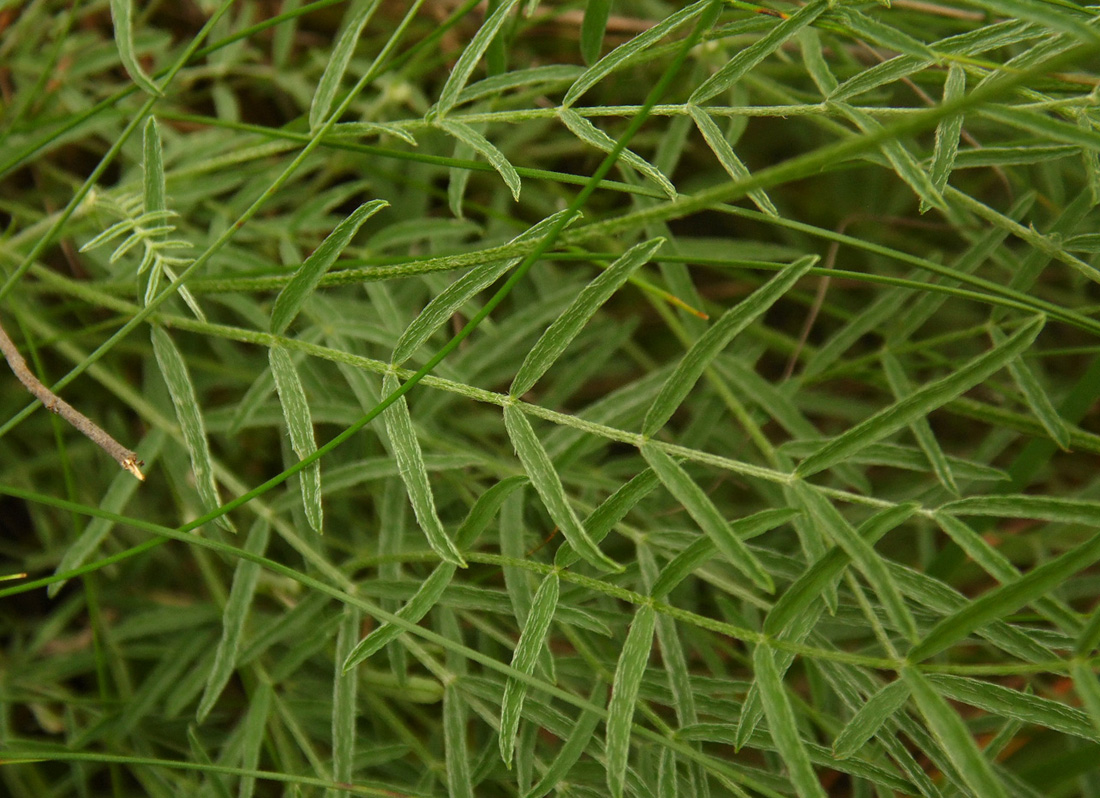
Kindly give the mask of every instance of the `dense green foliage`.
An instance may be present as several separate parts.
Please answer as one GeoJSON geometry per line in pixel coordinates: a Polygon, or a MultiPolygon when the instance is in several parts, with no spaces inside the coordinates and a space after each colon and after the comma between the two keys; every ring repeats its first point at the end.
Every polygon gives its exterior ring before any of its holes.
{"type": "Polygon", "coordinates": [[[13,796],[608,796],[1100,796],[1098,418],[1100,155],[1100,16],[1066,1],[784,3],[530,0],[150,3],[41,1],[0,10],[1,320],[33,372],[144,460],[144,484],[37,402],[5,371],[0,378],[0,575],[14,574],[0,588],[0,792],[13,796]]]}

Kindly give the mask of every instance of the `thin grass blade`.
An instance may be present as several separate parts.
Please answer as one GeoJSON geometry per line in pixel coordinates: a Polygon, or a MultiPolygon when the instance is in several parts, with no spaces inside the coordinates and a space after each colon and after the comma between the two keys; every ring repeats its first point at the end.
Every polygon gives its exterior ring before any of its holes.
{"type": "MultiPolygon", "coordinates": [[[[355,767],[358,708],[357,704],[359,673],[343,671],[341,665],[346,659],[358,636],[361,623],[361,613],[357,608],[345,607],[336,637],[335,666],[333,677],[333,696],[331,725],[332,741],[332,778],[338,783],[347,784],[351,782],[355,767]]],[[[349,798],[350,792],[342,790],[335,792],[333,798],[349,798]]]]}
{"type": "MultiPolygon", "coordinates": [[[[509,477],[495,485],[480,496],[455,535],[456,545],[461,549],[470,548],[509,495],[527,482],[527,477],[509,477]]],[[[457,566],[449,562],[443,562],[438,565],[430,576],[424,580],[412,598],[396,612],[396,616],[413,623],[418,622],[437,604],[456,572],[457,566]]],[[[390,623],[382,623],[355,646],[343,663],[344,671],[349,670],[376,653],[402,634],[402,628],[390,623]]]]}
{"type": "MultiPolygon", "coordinates": [[[[595,544],[601,542],[616,524],[624,518],[629,511],[659,484],[659,480],[652,470],[647,468],[623,485],[595,509],[582,524],[595,544]]],[[[555,557],[555,565],[560,568],[567,568],[580,558],[572,548],[567,544],[560,547],[555,557]]]]}
{"type": "MultiPolygon", "coordinates": [[[[959,488],[947,457],[940,446],[927,419],[921,418],[910,423],[910,429],[940,482],[952,494],[956,496],[960,495],[959,488]]],[[[883,371],[895,397],[899,400],[911,394],[912,388],[900,362],[889,350],[883,350],[880,358],[883,365],[883,371]]]]}
{"type": "MultiPolygon", "coordinates": [[[[585,710],[581,714],[576,723],[564,738],[564,745],[538,782],[525,794],[523,798],[541,798],[566,780],[569,773],[587,750],[601,718],[597,711],[585,710]]],[[[602,706],[606,696],[606,687],[602,684],[597,684],[588,700],[590,704],[602,706]]]]}
{"type": "Polygon", "coordinates": [[[918,639],[917,627],[911,613],[905,603],[901,592],[881,557],[870,543],[856,531],[830,501],[814,488],[802,482],[791,485],[791,492],[805,511],[832,540],[845,551],[873,587],[890,619],[899,631],[912,642],[918,639]]]}
{"type": "Polygon", "coordinates": [[[1100,737],[1090,721],[1087,713],[1060,702],[989,682],[946,674],[926,674],[928,681],[942,695],[950,700],[967,704],[992,714],[1097,742],[1100,737]]]}
{"type": "Polygon", "coordinates": [[[142,160],[143,174],[143,209],[145,214],[167,212],[167,194],[161,140],[158,124],[154,116],[150,116],[143,127],[143,156],[142,160]]]}
{"type": "Polygon", "coordinates": [[[470,756],[467,746],[466,702],[456,684],[452,682],[446,686],[443,698],[443,731],[445,751],[445,765],[449,798],[474,798],[473,785],[470,768],[470,756]]]}
{"type": "Polygon", "coordinates": [[[1096,733],[1100,735],[1100,679],[1094,666],[1076,658],[1070,661],[1070,673],[1072,677],[1075,690],[1084,707],[1096,733]]]}

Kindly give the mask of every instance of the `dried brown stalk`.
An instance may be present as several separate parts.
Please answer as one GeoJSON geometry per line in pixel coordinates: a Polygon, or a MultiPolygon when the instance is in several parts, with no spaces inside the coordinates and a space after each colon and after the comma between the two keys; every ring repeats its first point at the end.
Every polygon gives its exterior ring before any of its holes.
{"type": "Polygon", "coordinates": [[[144,464],[134,452],[124,447],[105,431],[45,386],[29,369],[14,343],[0,324],[0,348],[17,378],[47,409],[59,415],[117,461],[122,468],[128,471],[140,480],[144,481],[144,476],[138,467],[144,464]]]}

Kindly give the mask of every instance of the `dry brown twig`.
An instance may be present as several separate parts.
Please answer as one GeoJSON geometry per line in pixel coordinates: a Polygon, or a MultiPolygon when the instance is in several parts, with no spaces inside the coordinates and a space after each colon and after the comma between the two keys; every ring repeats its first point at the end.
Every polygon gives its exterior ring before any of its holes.
{"type": "Polygon", "coordinates": [[[59,415],[117,461],[122,468],[128,471],[140,480],[144,481],[144,476],[138,467],[143,464],[134,451],[125,448],[104,430],[57,395],[42,383],[29,369],[14,343],[0,324],[0,348],[17,378],[47,409],[59,415]]]}

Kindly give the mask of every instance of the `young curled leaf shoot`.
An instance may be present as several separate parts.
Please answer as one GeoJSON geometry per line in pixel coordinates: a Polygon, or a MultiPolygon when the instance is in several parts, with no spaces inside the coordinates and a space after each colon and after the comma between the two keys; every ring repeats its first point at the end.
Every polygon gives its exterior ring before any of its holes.
{"type": "Polygon", "coordinates": [[[41,382],[29,369],[14,343],[0,324],[0,348],[17,378],[48,410],[55,412],[106,452],[124,469],[128,471],[140,480],[144,481],[144,476],[138,467],[144,464],[138,457],[136,453],[124,447],[103,429],[58,396],[41,382]]]}

